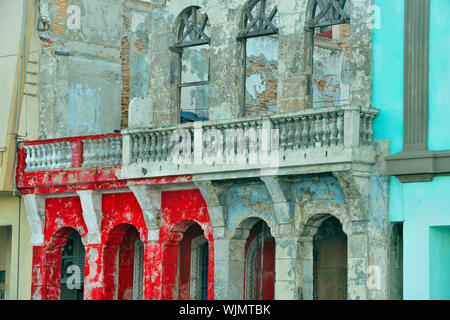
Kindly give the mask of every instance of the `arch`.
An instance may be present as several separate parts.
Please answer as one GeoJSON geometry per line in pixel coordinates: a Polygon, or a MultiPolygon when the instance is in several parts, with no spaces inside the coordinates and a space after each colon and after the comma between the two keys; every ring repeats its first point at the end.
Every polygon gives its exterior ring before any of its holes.
{"type": "Polygon", "coordinates": [[[178,299],[182,300],[206,298],[213,299],[213,290],[214,250],[213,241],[207,237],[206,232],[201,224],[195,221],[189,220],[184,220],[172,226],[169,231],[167,239],[163,242],[162,263],[162,290],[163,294],[162,299],[166,300],[173,299],[178,299]],[[201,255],[202,249],[206,250],[207,258],[205,262],[201,261],[201,255]],[[206,278],[201,276],[202,267],[207,276],[206,278]],[[206,296],[201,292],[202,288],[206,290],[206,296]]]}
{"type": "Polygon", "coordinates": [[[347,236],[342,229],[342,225],[336,217],[329,217],[322,221],[313,239],[313,272],[314,290],[313,295],[314,299],[323,300],[343,300],[347,299],[348,284],[347,277],[348,262],[347,251],[347,236]]]}
{"type": "Polygon", "coordinates": [[[232,233],[232,240],[247,240],[249,231],[254,227],[254,225],[261,220],[265,222],[269,226],[270,232],[274,237],[277,235],[277,228],[278,224],[275,216],[269,215],[252,214],[252,215],[244,217],[237,223],[235,228],[232,233]]]}
{"type": "Polygon", "coordinates": [[[85,258],[85,249],[80,235],[76,230],[72,230],[72,232],[68,235],[67,240],[62,253],[61,270],[61,283],[60,300],[83,300],[84,292],[84,280],[85,258]]]}
{"type": "MultiPolygon", "coordinates": [[[[81,242],[81,237],[76,229],[68,226],[64,226],[59,228],[56,232],[54,232],[46,246],[45,255],[45,263],[46,269],[45,280],[43,284],[45,287],[43,298],[45,300],[57,300],[61,299],[61,292],[63,261],[63,253],[69,237],[73,232],[77,232],[81,242]]],[[[81,285],[81,280],[85,280],[80,278],[80,279],[75,279],[75,286],[81,285]]],[[[80,270],[80,277],[84,274],[84,258],[82,267],[83,272],[80,270]]],[[[72,276],[77,277],[77,271],[72,271],[75,272],[72,276]]],[[[77,293],[82,296],[82,291],[77,293]]],[[[83,243],[80,245],[84,248],[83,243]]]]}
{"type": "Polygon", "coordinates": [[[295,210],[299,223],[298,228],[300,236],[307,237],[314,236],[317,229],[323,221],[330,217],[334,217],[338,219],[343,226],[344,233],[348,235],[351,233],[351,222],[348,210],[344,205],[340,205],[330,201],[315,201],[313,202],[300,202],[295,204],[295,210]]]}
{"type": "Polygon", "coordinates": [[[253,216],[243,218],[238,224],[230,241],[228,256],[234,272],[238,272],[243,275],[241,277],[234,275],[229,280],[236,291],[241,293],[239,299],[255,300],[262,299],[269,300],[274,298],[275,282],[275,238],[273,234],[276,224],[276,220],[267,219],[267,217],[253,216]]]}
{"type": "MultiPolygon", "coordinates": [[[[142,241],[139,232],[135,226],[127,223],[123,223],[118,225],[112,229],[103,248],[104,274],[104,279],[103,298],[106,300],[132,300],[136,295],[136,290],[140,292],[142,288],[134,287],[134,276],[137,272],[135,268],[135,256],[136,244],[138,240],[142,241]]],[[[143,287],[143,282],[138,285],[143,287]]]]}

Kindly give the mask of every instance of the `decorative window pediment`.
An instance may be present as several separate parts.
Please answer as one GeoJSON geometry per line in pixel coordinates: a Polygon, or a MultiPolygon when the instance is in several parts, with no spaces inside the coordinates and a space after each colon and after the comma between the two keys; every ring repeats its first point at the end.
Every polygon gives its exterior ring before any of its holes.
{"type": "Polygon", "coordinates": [[[313,7],[314,14],[312,19],[307,23],[307,27],[310,29],[348,23],[350,22],[350,17],[346,10],[346,0],[315,0],[313,7]]]}
{"type": "Polygon", "coordinates": [[[270,35],[278,33],[278,29],[276,25],[275,19],[278,11],[276,6],[270,7],[267,6],[266,0],[256,0],[248,3],[248,4],[244,10],[244,26],[243,31],[239,34],[238,39],[243,39],[262,36],[270,35]]]}
{"type": "Polygon", "coordinates": [[[209,44],[210,42],[210,36],[208,35],[209,29],[209,20],[207,15],[204,10],[199,7],[194,6],[187,9],[182,13],[180,27],[178,35],[178,40],[174,47],[179,48],[183,48],[202,45],[209,44]]]}

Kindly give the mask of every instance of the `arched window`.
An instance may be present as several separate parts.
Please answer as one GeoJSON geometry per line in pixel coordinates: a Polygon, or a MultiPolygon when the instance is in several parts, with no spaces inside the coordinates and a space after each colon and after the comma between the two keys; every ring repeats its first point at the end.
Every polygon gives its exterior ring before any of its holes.
{"type": "Polygon", "coordinates": [[[243,42],[243,64],[244,68],[243,73],[243,105],[242,107],[244,116],[265,114],[272,112],[276,112],[277,105],[278,65],[278,11],[272,0],[251,0],[244,6],[243,21],[240,34],[238,36],[238,40],[243,42]]]}
{"type": "Polygon", "coordinates": [[[178,105],[180,112],[180,122],[187,122],[207,120],[209,115],[209,96],[210,74],[210,29],[209,19],[205,11],[201,7],[193,6],[186,9],[181,13],[177,41],[171,50],[179,54],[178,68],[172,63],[172,70],[171,83],[177,78],[178,92],[178,105]]]}
{"type": "Polygon", "coordinates": [[[62,253],[61,266],[61,277],[60,300],[83,300],[84,284],[85,251],[80,235],[77,231],[73,230],[68,237],[62,253]]]}
{"type": "Polygon", "coordinates": [[[349,39],[350,33],[350,28],[349,1],[343,0],[313,0],[309,18],[306,24],[306,29],[312,32],[311,57],[310,67],[311,76],[310,80],[311,84],[312,107],[317,108],[344,105],[349,103],[349,73],[350,43],[349,39]]]}

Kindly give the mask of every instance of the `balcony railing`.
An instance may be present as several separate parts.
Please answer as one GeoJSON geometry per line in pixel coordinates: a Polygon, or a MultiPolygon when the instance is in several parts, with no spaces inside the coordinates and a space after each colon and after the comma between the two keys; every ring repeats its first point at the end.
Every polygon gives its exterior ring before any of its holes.
{"type": "MultiPolygon", "coordinates": [[[[331,169],[323,165],[341,166],[338,170],[343,170],[355,163],[369,164],[375,162],[375,149],[373,143],[372,121],[378,114],[377,109],[352,106],[302,110],[296,112],[226,120],[218,120],[183,124],[162,128],[127,129],[121,134],[115,134],[25,142],[22,149],[20,170],[30,174],[41,171],[57,171],[84,168],[91,171],[97,167],[121,166],[116,179],[124,180],[129,179],[202,174],[212,174],[219,178],[217,174],[224,173],[238,177],[251,172],[258,176],[260,169],[286,170],[283,174],[324,172],[331,169]]],[[[29,185],[34,185],[31,175],[29,185]]]]}
{"type": "Polygon", "coordinates": [[[374,161],[374,155],[372,122],[378,113],[377,109],[354,106],[337,107],[306,110],[290,113],[236,119],[184,124],[166,128],[144,129],[128,129],[123,132],[124,138],[122,178],[128,179],[132,178],[242,171],[254,169],[295,167],[321,164],[348,163],[355,161],[369,163],[374,161]]]}
{"type": "Polygon", "coordinates": [[[120,165],[122,156],[122,136],[118,134],[71,138],[26,142],[24,148],[26,153],[25,164],[25,172],[48,171],[84,167],[97,167],[120,165]]]}

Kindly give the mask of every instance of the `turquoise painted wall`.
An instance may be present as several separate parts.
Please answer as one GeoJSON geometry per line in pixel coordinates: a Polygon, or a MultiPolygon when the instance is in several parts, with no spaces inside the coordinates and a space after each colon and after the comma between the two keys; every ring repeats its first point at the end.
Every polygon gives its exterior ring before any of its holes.
{"type": "MultiPolygon", "coordinates": [[[[449,247],[435,246],[436,242],[443,238],[430,231],[437,227],[450,226],[450,177],[437,177],[432,182],[403,184],[393,176],[390,181],[390,222],[404,222],[404,299],[431,299],[442,298],[450,289],[450,282],[447,281],[446,289],[435,284],[448,279],[435,272],[441,265],[431,258],[450,254],[449,247]],[[430,282],[432,270],[434,275],[433,282],[430,282]],[[430,243],[431,233],[433,238],[430,243]],[[430,253],[430,245],[433,249],[430,253]]],[[[376,140],[391,140],[391,155],[402,151],[403,131],[403,46],[404,24],[404,0],[375,0],[375,4],[380,9],[381,15],[380,28],[374,30],[373,106],[380,110],[380,115],[374,123],[374,136],[376,140]]],[[[434,150],[450,149],[450,110],[448,103],[450,96],[449,76],[450,72],[449,54],[450,50],[450,27],[448,17],[450,13],[450,0],[431,0],[430,79],[430,90],[429,149],[434,150]]]]}
{"type": "Polygon", "coordinates": [[[450,300],[450,227],[431,227],[430,231],[430,295],[431,299],[445,299],[450,300]]]}
{"type": "Polygon", "coordinates": [[[430,99],[429,128],[429,149],[434,150],[441,150],[450,149],[450,109],[449,105],[450,97],[450,21],[450,0],[431,0],[430,50],[430,99]]]}

